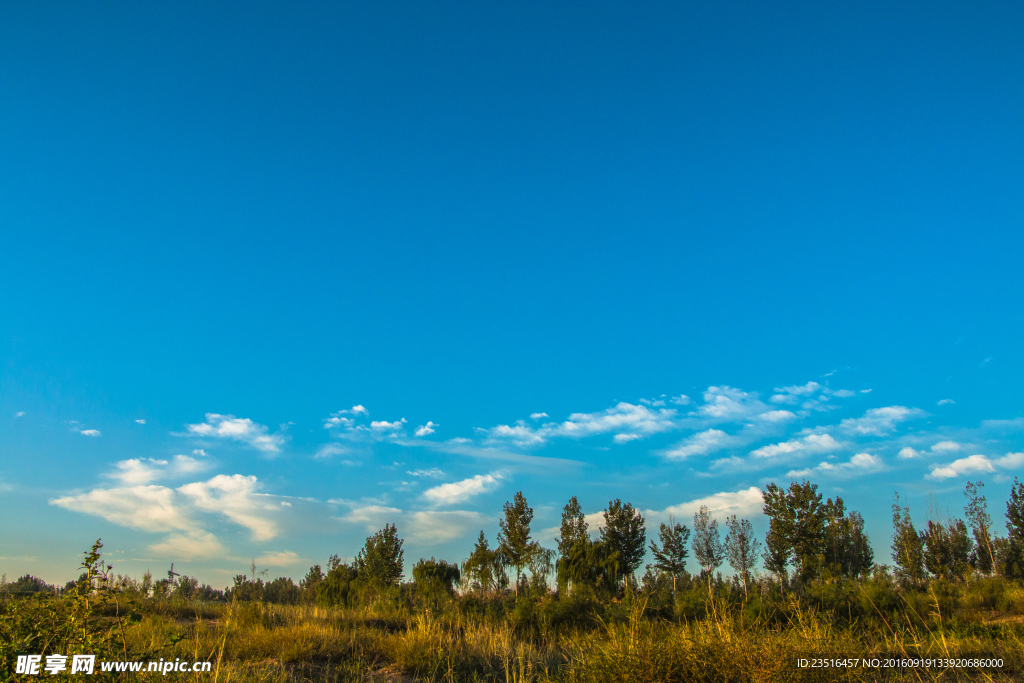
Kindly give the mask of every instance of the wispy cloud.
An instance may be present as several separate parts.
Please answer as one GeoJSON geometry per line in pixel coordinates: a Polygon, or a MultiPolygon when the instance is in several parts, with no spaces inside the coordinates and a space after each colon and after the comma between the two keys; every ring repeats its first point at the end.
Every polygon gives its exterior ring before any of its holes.
{"type": "Polygon", "coordinates": [[[943,480],[976,473],[995,473],[998,469],[1007,470],[1017,469],[1024,466],[1024,453],[1015,453],[1011,452],[1000,458],[991,459],[985,455],[977,454],[957,460],[947,465],[935,465],[926,477],[935,480],[943,480]]]}
{"type": "Polygon", "coordinates": [[[593,413],[572,413],[566,421],[547,423],[538,427],[528,426],[525,421],[519,421],[514,425],[499,425],[483,432],[490,441],[506,441],[521,446],[533,446],[542,444],[553,438],[570,438],[577,439],[604,434],[615,434],[619,443],[668,431],[676,428],[673,421],[677,413],[674,409],[657,408],[621,402],[611,408],[593,413]]]}
{"type": "Polygon", "coordinates": [[[261,487],[255,476],[235,475],[217,475],[206,482],[197,482],[181,486],[178,491],[191,499],[197,508],[205,511],[220,513],[235,523],[250,530],[253,540],[260,541],[272,539],[278,535],[278,526],[269,513],[280,508],[278,504],[259,492],[261,487]]]}
{"type": "Polygon", "coordinates": [[[884,436],[892,432],[899,423],[916,418],[923,417],[927,414],[923,410],[896,405],[887,407],[868,409],[862,418],[848,418],[841,421],[839,428],[845,433],[863,436],[884,436]]]}
{"type": "Polygon", "coordinates": [[[97,489],[87,493],[60,497],[49,502],[54,505],[73,511],[97,516],[121,526],[153,532],[194,531],[198,527],[188,512],[175,498],[175,492],[169,488],[153,485],[139,485],[107,489],[97,489]]]}
{"type": "Polygon", "coordinates": [[[148,546],[149,552],[160,557],[182,560],[190,560],[206,558],[221,557],[225,554],[225,549],[213,534],[202,530],[195,530],[185,534],[176,533],[170,535],[162,541],[148,546]]]}
{"type": "Polygon", "coordinates": [[[842,449],[842,445],[830,435],[826,434],[811,434],[799,439],[768,445],[754,450],[749,454],[754,458],[777,459],[781,456],[806,455],[819,454],[842,449]]]}
{"type": "Polygon", "coordinates": [[[674,445],[662,453],[665,457],[671,460],[681,460],[696,455],[705,455],[722,449],[734,441],[725,431],[712,428],[695,434],[674,445]]]}
{"type": "Polygon", "coordinates": [[[824,476],[842,478],[860,475],[881,470],[884,466],[880,457],[866,453],[857,453],[849,461],[836,464],[827,461],[821,462],[817,467],[791,471],[786,474],[786,478],[798,478],[814,476],[824,476]]]}
{"type": "Polygon", "coordinates": [[[408,474],[414,477],[425,477],[435,479],[442,479],[446,474],[441,470],[437,468],[431,468],[429,469],[420,469],[412,471],[407,471],[408,474]]]}
{"type": "Polygon", "coordinates": [[[707,506],[716,519],[721,520],[730,515],[734,514],[741,518],[751,518],[761,513],[764,504],[762,491],[755,486],[750,488],[733,492],[721,492],[711,495],[668,507],[661,511],[649,510],[645,511],[647,517],[654,521],[666,520],[671,516],[678,520],[688,520],[703,506],[707,506]]]}
{"type": "Polygon", "coordinates": [[[938,407],[939,406],[956,404],[954,403],[956,402],[952,399],[942,399],[937,402],[938,407]]]}
{"type": "Polygon", "coordinates": [[[274,455],[279,453],[285,441],[285,437],[281,434],[270,434],[266,426],[258,424],[247,418],[237,418],[233,415],[224,415],[213,413],[206,413],[206,423],[190,424],[186,425],[189,435],[194,436],[228,439],[244,443],[267,454],[274,455]]]}
{"type": "Polygon", "coordinates": [[[550,416],[545,412],[537,412],[529,414],[532,420],[536,420],[548,417],[550,416]]]}
{"type": "Polygon", "coordinates": [[[423,498],[430,503],[436,505],[450,505],[464,502],[474,496],[493,491],[504,477],[503,472],[497,471],[489,474],[479,475],[457,482],[443,484],[427,490],[423,493],[423,498]]]}
{"type": "Polygon", "coordinates": [[[302,562],[303,558],[291,551],[278,551],[264,554],[253,559],[258,566],[275,567],[282,567],[293,566],[302,562]]]}
{"type": "Polygon", "coordinates": [[[137,424],[144,425],[146,424],[146,420],[144,419],[136,419],[135,421],[137,424]]]}
{"type": "Polygon", "coordinates": [[[439,425],[429,420],[427,423],[418,427],[414,432],[415,436],[420,437],[426,436],[435,433],[436,429],[439,425]]]}
{"type": "Polygon", "coordinates": [[[97,437],[101,436],[101,431],[94,429],[83,429],[85,430],[80,430],[80,434],[91,437],[97,437]]]}

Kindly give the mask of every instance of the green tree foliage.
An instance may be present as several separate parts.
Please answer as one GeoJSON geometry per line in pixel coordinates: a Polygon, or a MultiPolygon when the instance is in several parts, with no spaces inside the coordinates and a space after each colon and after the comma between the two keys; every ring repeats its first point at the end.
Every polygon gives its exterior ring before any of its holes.
{"type": "Polygon", "coordinates": [[[788,567],[790,563],[791,553],[789,542],[785,536],[780,525],[770,525],[765,541],[765,549],[762,557],[765,569],[775,574],[784,586],[788,575],[788,567]]]}
{"type": "Polygon", "coordinates": [[[925,567],[934,577],[961,580],[965,579],[969,568],[969,557],[972,546],[966,526],[962,520],[951,520],[945,523],[929,520],[926,529],[920,533],[921,539],[924,546],[923,560],[925,567]]]}
{"type": "Polygon", "coordinates": [[[817,577],[824,549],[825,531],[827,523],[826,510],[816,486],[805,480],[800,483],[792,482],[787,491],[773,483],[768,485],[763,495],[765,505],[763,510],[770,520],[769,536],[772,550],[776,552],[787,551],[787,561],[790,556],[795,561],[800,579],[805,582],[817,577]]]}
{"type": "Polygon", "coordinates": [[[4,593],[16,595],[26,595],[38,593],[56,593],[57,589],[43,580],[29,574],[25,574],[12,583],[5,583],[0,586],[0,593],[4,593]]]}
{"type": "Polygon", "coordinates": [[[707,578],[709,589],[714,571],[724,562],[725,552],[721,539],[717,520],[713,519],[711,512],[707,506],[701,506],[698,512],[694,516],[694,529],[692,543],[695,558],[698,562],[707,578]]]}
{"type": "Polygon", "coordinates": [[[854,578],[870,571],[873,565],[874,554],[864,530],[864,522],[862,516],[853,510],[847,514],[843,500],[837,497],[835,501],[828,499],[824,507],[826,520],[824,547],[824,562],[828,575],[836,577],[840,576],[854,578]]]}
{"type": "Polygon", "coordinates": [[[618,553],[620,570],[623,577],[631,576],[641,564],[646,551],[646,534],[645,521],[639,510],[635,510],[629,502],[623,504],[620,499],[613,499],[604,512],[605,525],[600,531],[601,540],[608,546],[610,551],[618,553]]]}
{"type": "Polygon", "coordinates": [[[264,594],[267,602],[278,604],[285,604],[294,605],[300,602],[302,595],[302,590],[288,577],[281,577],[270,582],[265,585],[264,594]]]}
{"type": "Polygon", "coordinates": [[[731,566],[742,581],[745,598],[747,595],[747,591],[751,573],[756,565],[761,545],[754,535],[751,521],[744,519],[737,519],[736,515],[727,516],[726,524],[728,531],[724,544],[725,553],[731,566]]]}
{"type": "Polygon", "coordinates": [[[342,606],[350,607],[356,604],[359,587],[358,580],[360,576],[359,570],[353,565],[338,563],[329,571],[323,579],[316,583],[316,594],[315,601],[317,605],[324,607],[342,606]]]}
{"type": "Polygon", "coordinates": [[[965,516],[974,536],[975,548],[971,556],[971,565],[980,572],[987,575],[992,573],[996,568],[995,550],[991,533],[991,519],[987,510],[987,501],[981,490],[984,486],[983,482],[979,481],[977,483],[967,482],[964,492],[968,502],[965,508],[965,516]]]}
{"type": "Polygon", "coordinates": [[[436,606],[440,598],[453,596],[454,590],[454,584],[460,580],[461,575],[458,565],[449,563],[443,560],[435,560],[432,556],[430,560],[420,559],[412,569],[413,579],[418,593],[424,598],[433,602],[436,606]]]}
{"type": "Polygon", "coordinates": [[[606,595],[615,595],[622,573],[618,551],[613,549],[602,540],[592,541],[587,537],[577,541],[556,563],[560,590],[582,591],[606,595]]]}
{"type": "Polygon", "coordinates": [[[302,592],[302,601],[308,603],[316,602],[318,587],[326,577],[319,564],[311,566],[304,578],[300,582],[299,587],[302,592]]]}
{"type": "Polygon", "coordinates": [[[365,577],[366,581],[379,587],[392,586],[397,586],[402,579],[404,567],[404,560],[403,539],[398,537],[396,525],[390,524],[366,539],[364,547],[356,558],[356,567],[361,575],[365,577]]]}
{"type": "Polygon", "coordinates": [[[462,572],[472,583],[476,584],[482,594],[487,591],[504,588],[506,583],[505,579],[503,558],[497,549],[491,549],[483,531],[481,530],[473,551],[469,558],[462,564],[462,572]]]}
{"type": "Polygon", "coordinates": [[[1024,485],[1015,477],[1007,503],[1006,512],[1006,526],[1008,534],[1006,540],[995,544],[997,551],[997,561],[999,573],[1009,578],[1024,578],[1024,485]]]}
{"type": "Polygon", "coordinates": [[[534,514],[521,491],[516,493],[512,502],[506,502],[504,506],[504,518],[499,523],[501,530],[498,535],[499,551],[508,564],[516,569],[516,590],[517,594],[523,569],[529,564],[531,556],[539,546],[530,540],[531,523],[534,514]]]}
{"type": "Polygon", "coordinates": [[[924,568],[923,545],[922,540],[915,528],[908,507],[900,507],[898,494],[896,494],[892,508],[893,516],[893,527],[892,558],[895,564],[897,575],[907,580],[918,581],[924,577],[924,568]]]}
{"type": "Polygon", "coordinates": [[[587,523],[584,514],[576,496],[573,496],[563,509],[560,531],[560,536],[558,540],[558,552],[564,556],[579,541],[589,539],[587,523]]]}
{"type": "Polygon", "coordinates": [[[686,562],[689,552],[687,546],[691,532],[686,526],[675,522],[671,518],[669,524],[661,523],[659,530],[659,536],[660,546],[652,540],[650,544],[650,549],[655,559],[653,567],[657,570],[666,574],[672,578],[673,596],[677,593],[677,580],[687,575],[686,562]]]}

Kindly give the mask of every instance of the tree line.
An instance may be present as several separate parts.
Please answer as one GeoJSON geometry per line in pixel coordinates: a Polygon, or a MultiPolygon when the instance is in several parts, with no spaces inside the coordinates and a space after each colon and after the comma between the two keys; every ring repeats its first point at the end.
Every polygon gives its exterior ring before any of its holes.
{"type": "MultiPolygon", "coordinates": [[[[559,593],[613,596],[631,588],[675,592],[695,579],[710,590],[714,576],[726,562],[732,569],[735,583],[745,597],[760,564],[784,587],[800,587],[817,580],[857,579],[875,572],[890,572],[904,583],[919,584],[929,578],[962,581],[972,574],[1024,579],[1024,484],[1015,478],[1006,507],[1006,536],[996,536],[981,482],[966,484],[964,518],[939,518],[934,511],[920,532],[897,494],[892,507],[893,530],[891,552],[894,567],[876,564],[861,514],[848,508],[841,497],[825,499],[811,481],[792,482],[787,489],[772,483],[763,490],[763,511],[769,522],[764,539],[756,538],[750,520],[729,515],[722,528],[706,505],[694,513],[692,528],[673,519],[659,525],[655,538],[649,539],[644,515],[630,504],[614,498],[603,511],[603,523],[593,535],[577,498],[573,496],[563,508],[556,550],[545,548],[532,537],[533,510],[521,491],[505,504],[493,548],[482,529],[468,558],[459,564],[436,559],[420,559],[412,568],[412,589],[429,603],[454,594],[457,585],[468,593],[547,592],[552,575],[559,593]],[[638,582],[636,576],[649,550],[653,559],[638,582]],[[701,571],[692,578],[686,566],[691,554],[701,571]]],[[[142,594],[155,597],[209,600],[253,600],[289,604],[350,605],[399,588],[405,576],[404,543],[395,524],[390,524],[367,538],[355,559],[347,564],[334,554],[325,568],[314,564],[298,584],[288,577],[265,582],[254,561],[248,574],[237,574],[232,585],[220,591],[171,569],[166,578],[154,581],[148,570],[136,587],[142,594]]],[[[59,589],[27,574],[11,584],[0,579],[0,593],[60,592],[59,589]]]]}

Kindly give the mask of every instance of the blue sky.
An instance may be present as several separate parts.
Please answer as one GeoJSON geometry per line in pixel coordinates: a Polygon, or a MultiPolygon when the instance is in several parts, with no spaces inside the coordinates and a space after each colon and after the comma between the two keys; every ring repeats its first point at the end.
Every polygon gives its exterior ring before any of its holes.
{"type": "Polygon", "coordinates": [[[959,514],[966,478],[983,480],[996,517],[1024,460],[1021,255],[1024,251],[1024,50],[1020,4],[888,3],[650,3],[641,7],[588,3],[365,5],[180,3],[166,7],[111,2],[82,7],[41,1],[0,6],[0,519],[0,571],[67,581],[90,541],[102,536],[117,571],[177,568],[222,586],[254,556],[275,575],[299,576],[332,553],[352,557],[368,532],[394,521],[407,540],[407,555],[463,560],[480,528],[493,540],[502,503],[522,489],[538,515],[534,526],[546,544],[570,495],[595,514],[617,496],[648,512],[649,527],[701,505],[748,516],[763,530],[756,489],[805,475],[865,515],[878,560],[888,560],[889,506],[896,489],[922,521],[932,506],[959,514]]]}

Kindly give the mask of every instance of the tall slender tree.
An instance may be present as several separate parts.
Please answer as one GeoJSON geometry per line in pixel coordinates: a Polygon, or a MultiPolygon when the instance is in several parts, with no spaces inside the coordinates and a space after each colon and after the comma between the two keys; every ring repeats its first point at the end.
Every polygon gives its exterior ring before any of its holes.
{"type": "Polygon", "coordinates": [[[589,539],[587,521],[576,496],[573,496],[563,509],[560,531],[560,536],[558,540],[558,550],[560,555],[567,555],[572,547],[579,542],[589,539]]]}
{"type": "Polygon", "coordinates": [[[694,517],[694,528],[692,544],[694,555],[707,577],[709,591],[713,572],[723,563],[725,554],[719,531],[718,522],[713,518],[709,508],[702,505],[694,517]]]}
{"type": "Polygon", "coordinates": [[[756,564],[760,549],[760,544],[754,535],[751,521],[744,519],[739,519],[735,514],[727,517],[726,524],[729,531],[725,540],[724,546],[730,565],[742,578],[745,599],[747,596],[747,590],[750,574],[756,564]]]}
{"type": "Polygon", "coordinates": [[[675,598],[677,590],[677,579],[686,575],[686,562],[689,552],[687,546],[691,532],[686,526],[675,522],[674,519],[670,519],[669,524],[661,523],[659,531],[660,548],[652,539],[650,549],[655,559],[654,567],[659,570],[668,574],[672,577],[673,585],[673,598],[675,598]]]}
{"type": "Polygon", "coordinates": [[[914,526],[908,506],[900,507],[898,492],[894,498],[892,509],[893,515],[893,527],[892,558],[895,562],[897,574],[908,580],[917,581],[924,577],[923,543],[914,526]]]}
{"type": "Polygon", "coordinates": [[[504,506],[504,518],[499,522],[501,530],[498,535],[499,550],[508,563],[516,569],[516,591],[517,595],[523,568],[529,564],[532,554],[536,551],[538,546],[530,541],[531,525],[534,513],[521,491],[516,493],[512,502],[507,502],[504,506]]]}
{"type": "Polygon", "coordinates": [[[983,482],[979,481],[977,483],[967,482],[964,493],[968,501],[965,507],[965,514],[975,540],[976,548],[973,563],[979,571],[985,574],[990,574],[996,570],[995,552],[991,535],[991,518],[988,513],[986,496],[982,495],[981,490],[984,486],[983,482]]]}

